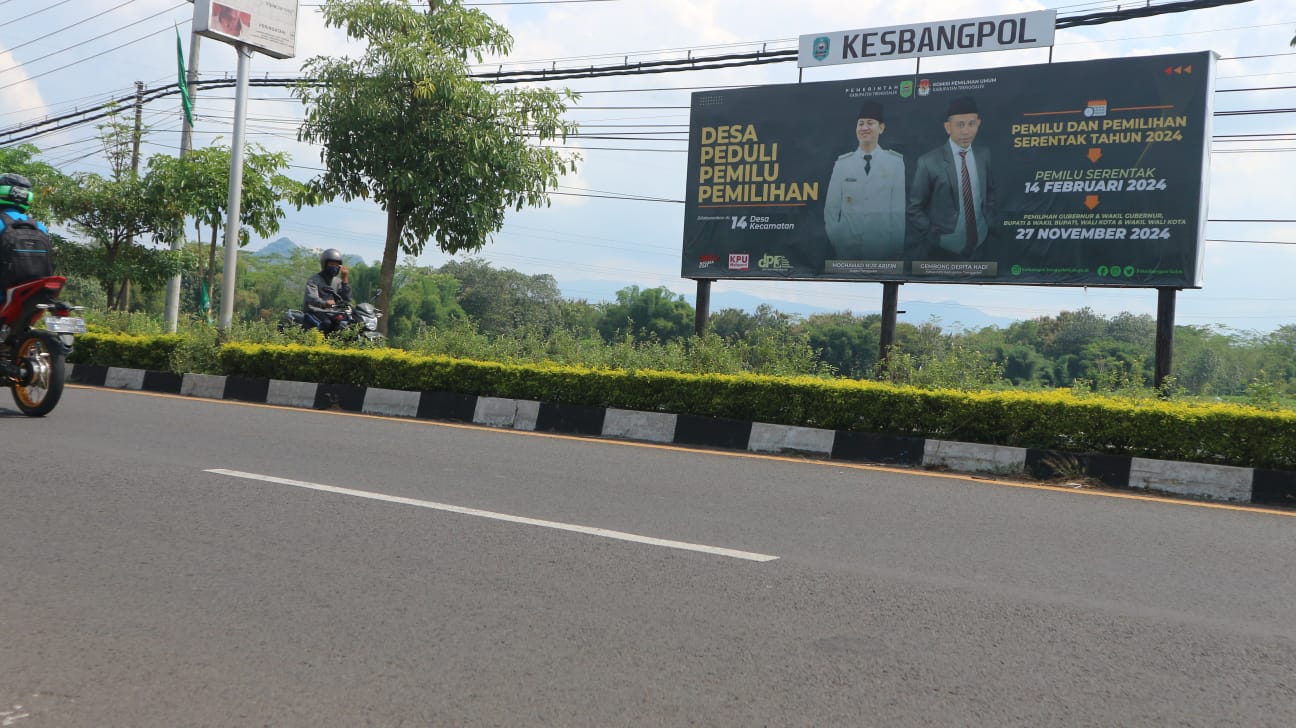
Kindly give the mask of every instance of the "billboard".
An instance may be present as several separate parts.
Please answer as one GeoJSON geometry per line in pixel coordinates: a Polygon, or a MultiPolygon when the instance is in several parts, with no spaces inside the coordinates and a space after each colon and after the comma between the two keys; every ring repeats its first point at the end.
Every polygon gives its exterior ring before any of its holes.
{"type": "Polygon", "coordinates": [[[298,0],[194,0],[193,30],[203,36],[231,44],[242,44],[271,57],[283,59],[294,57],[298,6],[298,0]]]}
{"type": "Polygon", "coordinates": [[[920,24],[803,35],[799,37],[798,64],[802,68],[872,61],[1052,46],[1056,24],[1056,10],[1045,10],[1017,14],[920,24]]]}
{"type": "Polygon", "coordinates": [[[697,92],[692,95],[682,265],[684,278],[894,281],[948,283],[1199,288],[1214,54],[1194,53],[697,92]]]}

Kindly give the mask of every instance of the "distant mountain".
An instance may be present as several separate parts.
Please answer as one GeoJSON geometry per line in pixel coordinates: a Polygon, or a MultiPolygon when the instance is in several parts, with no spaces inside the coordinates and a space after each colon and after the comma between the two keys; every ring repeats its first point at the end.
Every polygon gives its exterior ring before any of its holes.
{"type": "MultiPolygon", "coordinates": [[[[1014,323],[1014,319],[990,315],[975,308],[951,301],[938,302],[902,301],[898,321],[914,324],[923,324],[935,318],[944,331],[964,330],[976,331],[989,326],[1004,328],[1014,323]]],[[[712,313],[728,308],[754,313],[763,304],[783,313],[804,317],[819,314],[842,312],[842,308],[827,308],[804,303],[763,298],[744,293],[725,291],[717,292],[713,290],[710,305],[712,313]]],[[[593,280],[559,281],[562,296],[569,299],[583,299],[594,303],[616,300],[616,292],[635,284],[593,280]]],[[[853,314],[862,315],[881,312],[852,309],[853,314]]],[[[685,294],[686,300],[696,306],[695,295],[685,294]]]]}
{"type": "Polygon", "coordinates": [[[292,257],[297,250],[305,250],[289,238],[282,237],[258,250],[252,252],[251,254],[264,257],[274,256],[279,257],[292,257]]]}
{"type": "MultiPolygon", "coordinates": [[[[257,250],[250,253],[260,257],[268,257],[291,258],[300,251],[314,253],[319,251],[306,248],[297,244],[288,237],[282,237],[257,250]]],[[[348,266],[354,266],[365,263],[361,256],[344,254],[343,261],[348,266]]]]}

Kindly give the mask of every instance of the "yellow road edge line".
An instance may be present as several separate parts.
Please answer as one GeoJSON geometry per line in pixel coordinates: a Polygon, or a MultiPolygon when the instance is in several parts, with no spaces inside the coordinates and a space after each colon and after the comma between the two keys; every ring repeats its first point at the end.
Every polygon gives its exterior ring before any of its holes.
{"type": "Polygon", "coordinates": [[[616,446],[668,450],[729,457],[746,458],[857,470],[863,470],[935,478],[959,480],[991,485],[1043,491],[1054,493],[1112,498],[1211,509],[1247,512],[1296,518],[1296,510],[1285,510],[1256,505],[1208,502],[1181,498],[1103,490],[1081,489],[1000,479],[990,476],[810,458],[793,457],[773,454],[705,448],[678,444],[643,442],[574,434],[528,431],[477,424],[334,410],[325,410],[228,399],[220,399],[168,393],[67,383],[67,387],[239,406],[245,406],[359,418],[479,431],[501,434],[582,441],[616,446]]]}

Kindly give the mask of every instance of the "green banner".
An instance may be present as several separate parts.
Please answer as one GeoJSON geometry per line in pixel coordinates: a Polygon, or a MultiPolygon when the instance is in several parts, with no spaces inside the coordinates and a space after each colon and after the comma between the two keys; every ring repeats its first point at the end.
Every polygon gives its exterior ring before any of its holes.
{"type": "Polygon", "coordinates": [[[1200,287],[1213,53],[1196,53],[698,92],[692,98],[682,269],[685,278],[893,281],[1183,288],[1200,287]]]}
{"type": "Polygon", "coordinates": [[[187,79],[187,73],[185,65],[181,39],[177,28],[177,50],[178,72],[178,85],[181,97],[182,107],[187,124],[192,128],[193,126],[193,106],[187,79]]]}

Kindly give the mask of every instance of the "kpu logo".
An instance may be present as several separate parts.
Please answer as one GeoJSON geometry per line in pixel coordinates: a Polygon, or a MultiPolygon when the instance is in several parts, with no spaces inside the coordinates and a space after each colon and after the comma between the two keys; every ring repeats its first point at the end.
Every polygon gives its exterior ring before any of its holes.
{"type": "Polygon", "coordinates": [[[746,253],[730,253],[728,268],[735,271],[742,270],[748,270],[750,265],[750,254],[746,253]]]}

